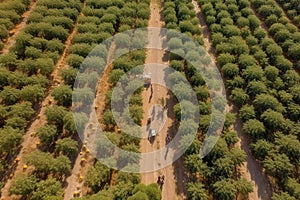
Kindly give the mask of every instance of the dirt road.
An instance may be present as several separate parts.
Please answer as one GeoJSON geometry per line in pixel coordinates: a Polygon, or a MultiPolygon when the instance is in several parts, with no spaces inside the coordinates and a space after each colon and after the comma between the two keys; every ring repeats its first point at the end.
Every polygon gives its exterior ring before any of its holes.
{"type": "MultiPolygon", "coordinates": [[[[263,172],[262,173],[262,168],[252,155],[250,149],[250,141],[248,137],[243,133],[242,128],[242,123],[238,117],[234,125],[234,130],[237,131],[239,137],[239,141],[237,144],[237,146],[244,150],[247,156],[247,160],[241,168],[242,176],[246,178],[247,180],[252,182],[254,191],[249,194],[249,199],[254,200],[262,200],[260,199],[266,200],[271,199],[271,192],[272,190],[270,185],[268,182],[267,178],[263,172]]],[[[202,30],[203,28],[204,45],[206,49],[210,55],[212,59],[216,62],[216,55],[214,51],[214,47],[211,45],[210,38],[210,33],[209,28],[206,23],[204,16],[201,11],[196,1],[197,0],[193,0],[192,2],[199,19],[202,30]]],[[[227,106],[228,110],[227,111],[237,114],[238,110],[232,106],[227,106]]]]}
{"type": "MultiPolygon", "coordinates": [[[[75,191],[78,192],[79,196],[83,196],[87,194],[87,189],[84,185],[84,183],[81,179],[85,177],[87,173],[89,168],[94,165],[94,156],[83,152],[83,154],[78,154],[70,176],[66,180],[67,186],[64,192],[64,200],[69,200],[72,198],[75,191]],[[85,158],[86,160],[83,166],[80,159],[85,158]]],[[[98,90],[93,105],[97,105],[98,108],[96,112],[96,116],[93,116],[93,113],[91,114],[89,124],[96,125],[100,120],[101,122],[101,117],[105,107],[105,98],[106,92],[110,89],[110,85],[108,81],[109,75],[113,67],[111,63],[104,72],[100,79],[98,83],[98,87],[96,88],[101,88],[101,90],[98,90]]],[[[109,50],[108,57],[107,61],[110,61],[112,56],[115,51],[115,46],[116,45],[112,44],[109,50]]],[[[87,135],[84,136],[87,138],[87,135]]]]}
{"type": "MultiPolygon", "coordinates": [[[[171,130],[175,130],[173,107],[174,103],[168,93],[168,89],[161,85],[153,84],[153,94],[149,103],[149,98],[151,94],[151,89],[145,90],[142,93],[144,114],[142,123],[145,125],[154,105],[161,108],[160,99],[169,99],[167,105],[167,114],[163,115],[167,117],[162,128],[155,138],[154,142],[151,144],[147,138],[142,139],[140,145],[140,151],[143,153],[156,151],[165,146],[165,141],[167,134],[171,130]]],[[[149,184],[157,182],[158,176],[163,175],[165,176],[165,181],[162,190],[162,200],[175,200],[184,199],[185,193],[184,186],[185,180],[184,171],[182,165],[182,161],[179,160],[174,163],[162,169],[152,172],[141,174],[143,184],[149,184]]],[[[144,73],[152,73],[152,79],[161,78],[167,65],[167,60],[163,60],[164,55],[164,51],[152,49],[148,49],[147,52],[146,64],[154,63],[159,64],[166,64],[163,66],[159,66],[159,69],[149,65],[144,69],[144,73]]],[[[151,11],[151,16],[147,27],[163,27],[163,23],[160,14],[160,2],[156,1],[152,1],[150,5],[151,11]]],[[[156,157],[152,160],[152,159],[141,160],[140,165],[143,166],[153,166],[154,168],[160,165],[160,160],[164,159],[164,155],[161,154],[156,157]]],[[[149,43],[154,42],[158,42],[162,45],[162,38],[158,39],[159,35],[148,35],[149,43]]]]}

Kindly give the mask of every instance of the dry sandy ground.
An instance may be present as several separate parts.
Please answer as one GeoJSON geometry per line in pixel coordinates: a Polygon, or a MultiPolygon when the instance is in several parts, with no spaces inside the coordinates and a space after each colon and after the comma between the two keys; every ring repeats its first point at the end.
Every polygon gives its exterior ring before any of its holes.
{"type": "MultiPolygon", "coordinates": [[[[185,192],[184,188],[185,178],[182,164],[182,160],[179,159],[178,161],[162,169],[151,172],[141,174],[143,184],[149,184],[157,182],[158,176],[163,175],[165,176],[165,182],[162,188],[162,200],[171,200],[184,199],[185,192]]],[[[161,149],[165,146],[165,141],[168,131],[173,130],[175,131],[173,107],[174,103],[172,100],[167,103],[167,118],[165,121],[164,125],[152,144],[147,139],[142,139],[140,145],[141,146],[140,150],[142,153],[151,152],[161,149]]],[[[152,106],[156,104],[160,104],[160,98],[170,99],[167,88],[161,85],[153,84],[153,96],[149,104],[149,98],[151,94],[151,90],[150,89],[142,91],[144,115],[142,124],[145,126],[147,124],[147,120],[152,110],[152,106]]],[[[152,2],[150,6],[151,10],[151,16],[147,27],[163,27],[163,22],[161,21],[160,10],[160,5],[154,2],[152,2]]],[[[163,59],[164,55],[164,51],[152,49],[148,49],[147,52],[146,64],[154,63],[167,64],[163,59]]],[[[157,154],[153,159],[141,159],[140,166],[149,166],[158,167],[163,164],[165,155],[161,154],[157,154]]],[[[163,72],[168,66],[161,66],[158,70],[148,65],[144,70],[145,73],[152,73],[152,79],[161,79],[163,72]]],[[[162,40],[156,35],[148,35],[149,42],[158,42],[162,45],[162,40]]],[[[171,153],[166,156],[172,156],[171,153]]]]}
{"type": "MultiPolygon", "coordinates": [[[[77,157],[73,168],[71,172],[71,174],[67,179],[67,187],[64,192],[64,200],[68,200],[72,198],[75,191],[79,192],[79,196],[83,196],[86,195],[87,191],[87,187],[85,187],[83,182],[81,181],[80,180],[80,176],[85,177],[89,168],[89,167],[93,166],[94,160],[94,159],[93,155],[82,155],[78,154],[78,157],[77,157]],[[81,159],[86,157],[86,161],[84,165],[81,164],[81,159]]],[[[112,64],[107,67],[107,68],[98,83],[98,89],[100,85],[102,90],[98,90],[93,104],[98,106],[98,107],[95,118],[91,113],[89,124],[91,124],[96,125],[100,120],[101,122],[101,117],[105,107],[105,97],[106,93],[110,87],[109,83],[108,82],[109,74],[111,71],[113,66],[112,64]]],[[[113,43],[109,51],[109,55],[114,55],[115,48],[113,43]]],[[[109,56],[108,60],[110,60],[110,56],[109,56]]],[[[84,136],[87,137],[87,135],[84,136]]],[[[85,134],[87,133],[86,131],[85,134]]]]}

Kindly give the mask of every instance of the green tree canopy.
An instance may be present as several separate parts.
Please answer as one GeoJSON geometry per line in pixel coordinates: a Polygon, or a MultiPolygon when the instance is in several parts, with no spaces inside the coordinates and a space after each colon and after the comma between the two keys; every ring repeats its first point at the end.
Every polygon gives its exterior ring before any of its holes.
{"type": "Polygon", "coordinates": [[[70,156],[75,155],[78,150],[78,142],[70,138],[62,138],[64,139],[60,139],[56,142],[55,151],[59,153],[60,153],[60,152],[65,155],[70,156]]]}
{"type": "Polygon", "coordinates": [[[63,155],[61,155],[59,156],[53,160],[53,163],[52,170],[55,175],[61,178],[64,175],[66,175],[71,172],[71,162],[69,158],[63,155]]]}
{"type": "Polygon", "coordinates": [[[159,187],[156,183],[152,183],[152,184],[145,186],[147,185],[140,184],[136,185],[133,191],[133,195],[134,194],[141,191],[142,192],[146,194],[149,200],[151,199],[156,200],[160,200],[161,198],[161,192],[159,187]]]}
{"type": "Polygon", "coordinates": [[[242,178],[240,179],[238,179],[235,183],[236,188],[238,193],[244,197],[247,197],[249,193],[253,192],[253,187],[252,183],[247,180],[248,179],[242,178]]]}
{"type": "Polygon", "coordinates": [[[132,196],[129,197],[128,200],[149,200],[149,199],[146,193],[142,192],[143,191],[139,191],[137,192],[132,196]]]}
{"type": "Polygon", "coordinates": [[[64,69],[61,72],[61,74],[65,84],[69,85],[73,85],[75,81],[77,74],[77,69],[72,67],[64,69]]]}
{"type": "Polygon", "coordinates": [[[265,72],[265,76],[266,76],[268,80],[272,81],[276,81],[274,80],[278,77],[279,73],[279,70],[275,67],[271,66],[267,66],[264,70],[265,72]]]}
{"type": "Polygon", "coordinates": [[[47,144],[45,145],[49,145],[54,142],[56,138],[58,135],[57,128],[53,125],[49,125],[48,124],[41,126],[37,131],[37,135],[42,143],[47,144]]]}
{"type": "Polygon", "coordinates": [[[253,104],[256,110],[261,111],[261,112],[266,110],[268,109],[272,109],[276,111],[280,112],[284,111],[284,107],[278,101],[274,96],[267,94],[261,94],[256,96],[253,102],[253,104]]]}
{"type": "Polygon", "coordinates": [[[252,81],[248,83],[247,89],[247,93],[252,96],[258,95],[259,94],[266,93],[267,91],[267,86],[261,81],[252,81]]]}
{"type": "Polygon", "coordinates": [[[46,114],[48,123],[55,125],[57,125],[60,129],[63,125],[63,120],[65,116],[67,113],[66,108],[65,108],[61,106],[54,105],[50,107],[47,107],[45,113],[46,114]]]}
{"type": "Polygon", "coordinates": [[[11,106],[8,113],[6,114],[10,117],[19,117],[23,118],[27,120],[31,120],[30,119],[34,113],[34,109],[32,107],[32,103],[27,101],[23,101],[23,102],[15,104],[11,106]]]}
{"type": "Polygon", "coordinates": [[[227,200],[231,200],[235,198],[235,193],[236,195],[237,190],[233,182],[229,179],[223,179],[219,181],[218,181],[215,183],[213,185],[214,196],[218,199],[227,200]]]}
{"type": "Polygon", "coordinates": [[[249,97],[249,96],[243,89],[239,88],[235,88],[231,93],[230,98],[236,105],[241,106],[243,105],[248,101],[249,97]]]}
{"type": "Polygon", "coordinates": [[[22,139],[22,131],[18,130],[20,129],[15,129],[11,127],[7,126],[8,127],[2,128],[0,130],[0,152],[3,153],[5,152],[9,154],[13,153],[17,148],[20,143],[21,143],[22,139]]]}
{"type": "Polygon", "coordinates": [[[24,160],[26,164],[32,165],[35,167],[35,171],[39,174],[42,175],[46,175],[50,173],[52,169],[54,162],[53,158],[50,153],[45,153],[38,150],[36,150],[24,156],[24,160]]]}
{"type": "Polygon", "coordinates": [[[231,147],[235,145],[239,140],[238,136],[236,131],[225,131],[223,134],[223,138],[224,138],[228,146],[231,147]]]}
{"type": "Polygon", "coordinates": [[[247,121],[246,121],[243,126],[243,131],[247,134],[257,139],[266,137],[265,136],[265,131],[266,131],[263,123],[255,119],[251,119],[247,121]]]}
{"type": "Polygon", "coordinates": [[[1,92],[0,93],[0,98],[2,98],[3,103],[7,105],[11,105],[14,104],[20,99],[21,95],[21,91],[15,88],[9,86],[5,86],[1,92]]]}
{"type": "Polygon", "coordinates": [[[119,173],[118,171],[117,178],[117,183],[120,182],[127,182],[129,181],[133,183],[133,184],[137,184],[140,183],[141,179],[141,178],[140,174],[135,173],[131,173],[120,171],[119,173]]]}
{"type": "Polygon", "coordinates": [[[110,169],[104,165],[99,162],[97,162],[95,166],[89,169],[86,177],[85,180],[89,187],[91,187],[95,192],[102,188],[105,184],[110,178],[110,169]]]}
{"type": "Polygon", "coordinates": [[[21,98],[26,101],[32,102],[32,104],[38,103],[39,101],[43,99],[44,95],[45,89],[43,88],[39,85],[30,85],[23,87],[21,91],[21,98]]]}
{"type": "Polygon", "coordinates": [[[254,156],[259,159],[262,160],[264,160],[269,154],[274,147],[274,145],[273,144],[269,142],[264,139],[259,139],[257,142],[251,145],[252,151],[254,156]]]}
{"type": "Polygon", "coordinates": [[[33,191],[31,199],[34,200],[48,200],[50,197],[50,200],[52,199],[51,196],[55,196],[59,199],[60,198],[62,198],[63,192],[61,183],[55,179],[51,178],[48,178],[50,179],[39,181],[36,185],[36,189],[37,190],[33,191]]]}
{"type": "Polygon", "coordinates": [[[192,155],[187,155],[185,159],[185,163],[184,163],[188,170],[190,174],[196,175],[198,174],[204,176],[204,177],[209,174],[209,169],[208,167],[203,161],[199,155],[200,154],[190,154],[192,155]]]}
{"type": "Polygon", "coordinates": [[[285,153],[294,164],[298,164],[300,161],[300,143],[296,136],[294,135],[285,135],[278,133],[276,134],[275,143],[279,148],[282,153],[285,153]]]}
{"type": "Polygon", "coordinates": [[[52,95],[57,102],[58,105],[63,105],[61,106],[69,107],[71,105],[72,101],[72,90],[70,86],[66,85],[61,85],[53,89],[51,96],[52,95]]]}
{"type": "Polygon", "coordinates": [[[243,78],[248,81],[252,81],[256,80],[257,81],[261,80],[264,74],[264,73],[261,67],[260,67],[256,65],[252,66],[247,66],[246,69],[243,70],[242,75],[243,78]]]}
{"type": "Polygon", "coordinates": [[[281,192],[280,194],[276,193],[272,196],[272,200],[296,200],[296,198],[292,196],[291,196],[286,192],[281,192]]]}
{"type": "Polygon", "coordinates": [[[289,158],[284,154],[281,154],[277,153],[267,157],[263,162],[263,165],[266,170],[266,172],[267,174],[276,178],[279,183],[283,183],[292,172],[293,168],[293,166],[290,162],[289,158]]]}
{"type": "Polygon", "coordinates": [[[33,176],[28,176],[23,174],[18,176],[17,176],[13,181],[10,188],[9,189],[9,193],[12,194],[28,196],[36,187],[37,185],[37,178],[33,176]]]}
{"type": "Polygon", "coordinates": [[[271,129],[272,130],[276,130],[281,129],[279,130],[285,129],[285,120],[284,116],[280,113],[272,110],[270,109],[266,110],[261,116],[262,121],[263,121],[267,128],[271,129]]]}
{"type": "Polygon", "coordinates": [[[224,74],[225,78],[229,79],[235,77],[239,72],[239,68],[237,64],[229,63],[225,64],[222,68],[222,73],[224,74]]]}
{"type": "Polygon", "coordinates": [[[298,183],[296,179],[292,178],[288,178],[286,185],[286,188],[288,192],[298,199],[299,197],[300,199],[300,185],[299,181],[298,183]]]}
{"type": "Polygon", "coordinates": [[[208,200],[209,198],[208,192],[207,191],[202,183],[189,183],[185,186],[187,187],[188,199],[193,200],[208,200]]]}
{"type": "Polygon", "coordinates": [[[250,119],[254,119],[255,117],[255,113],[254,106],[250,105],[246,105],[242,106],[239,112],[239,116],[241,119],[241,120],[245,122],[246,121],[250,119]]]}

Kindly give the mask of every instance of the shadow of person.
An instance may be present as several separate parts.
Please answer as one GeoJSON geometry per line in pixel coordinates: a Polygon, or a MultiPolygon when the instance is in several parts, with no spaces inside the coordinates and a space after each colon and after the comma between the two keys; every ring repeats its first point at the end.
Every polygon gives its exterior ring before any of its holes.
{"type": "Polygon", "coordinates": [[[149,98],[148,104],[149,103],[150,103],[153,96],[152,93],[149,98]]]}
{"type": "Polygon", "coordinates": [[[152,118],[153,121],[155,116],[156,111],[155,106],[153,106],[151,114],[152,118]]]}
{"type": "Polygon", "coordinates": [[[165,161],[166,160],[169,150],[169,146],[165,147],[167,148],[165,155],[164,156],[165,161]]]}

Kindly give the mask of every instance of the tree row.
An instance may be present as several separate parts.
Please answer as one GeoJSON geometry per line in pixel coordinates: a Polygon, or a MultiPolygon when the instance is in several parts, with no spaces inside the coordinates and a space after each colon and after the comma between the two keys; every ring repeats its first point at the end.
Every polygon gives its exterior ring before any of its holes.
{"type": "MultiPolygon", "coordinates": [[[[280,194],[274,194],[274,199],[281,195],[286,197],[286,193],[281,193],[281,190],[287,191],[286,186],[289,180],[297,181],[297,166],[298,161],[295,161],[295,156],[290,154],[291,151],[298,151],[294,148],[285,148],[293,143],[299,143],[298,128],[297,124],[298,120],[295,116],[299,107],[299,103],[297,99],[298,94],[297,90],[299,83],[299,75],[293,68],[293,63],[284,57],[281,47],[271,39],[267,37],[267,33],[259,27],[261,23],[250,7],[250,2],[242,0],[238,1],[215,2],[199,1],[200,5],[212,32],[212,41],[218,54],[218,62],[226,82],[226,86],[229,97],[240,109],[239,116],[243,122],[243,131],[252,137],[252,149],[254,156],[259,159],[265,169],[267,174],[276,179],[271,179],[276,192],[280,194]],[[226,32],[226,26],[231,28],[233,31],[226,32]],[[263,151],[266,146],[270,147],[267,151],[263,151]],[[288,173],[290,178],[284,178],[283,173],[285,177],[288,173]],[[278,167],[280,162],[282,167],[278,167]]],[[[299,198],[295,192],[290,192],[291,198],[299,198]]]]}

